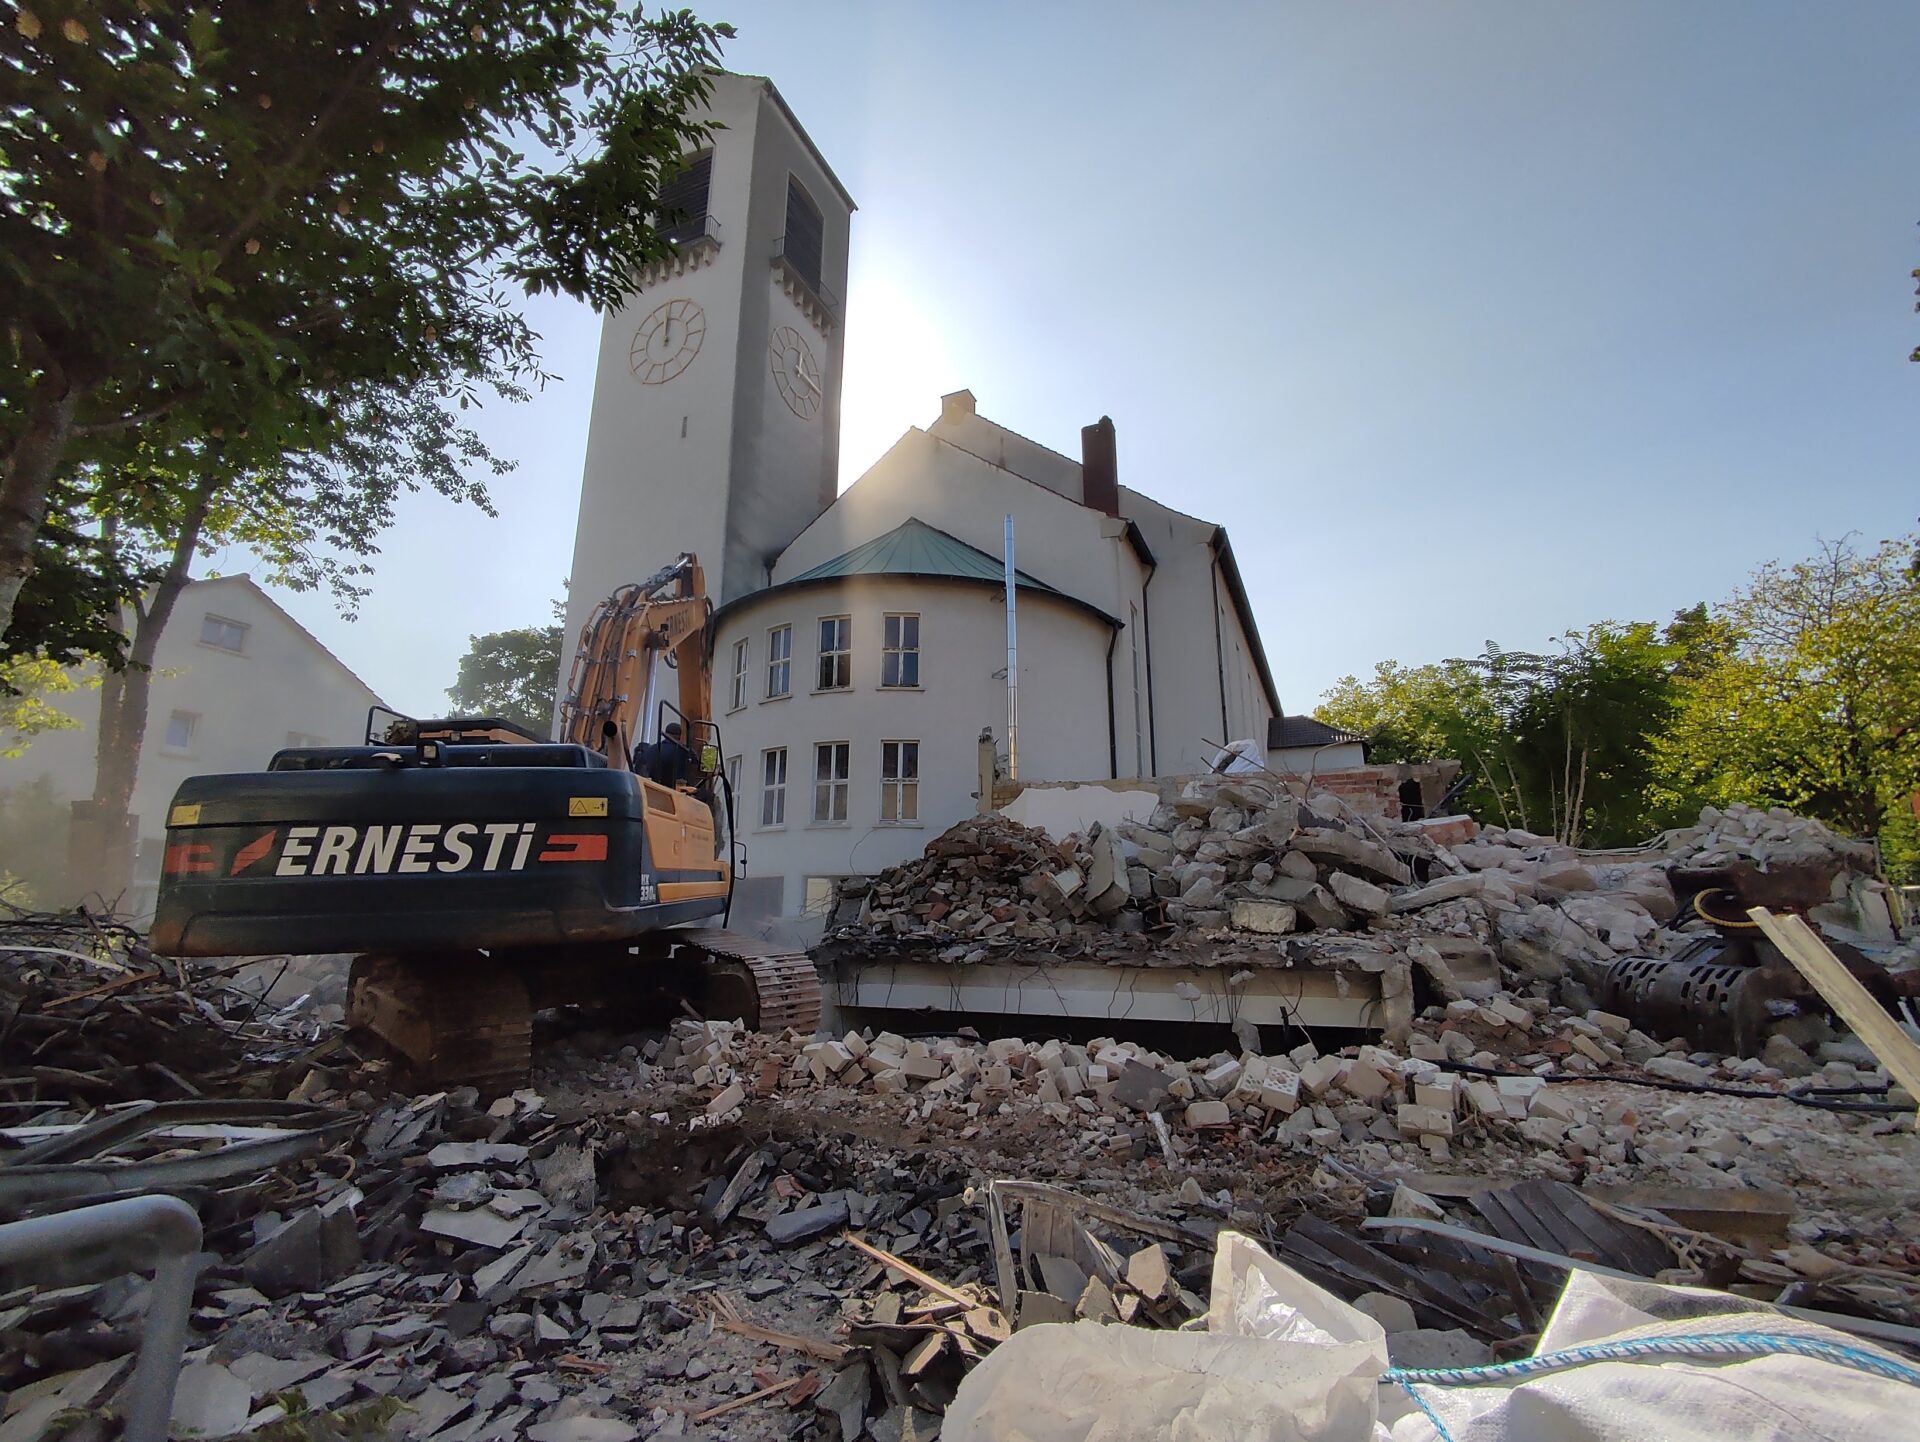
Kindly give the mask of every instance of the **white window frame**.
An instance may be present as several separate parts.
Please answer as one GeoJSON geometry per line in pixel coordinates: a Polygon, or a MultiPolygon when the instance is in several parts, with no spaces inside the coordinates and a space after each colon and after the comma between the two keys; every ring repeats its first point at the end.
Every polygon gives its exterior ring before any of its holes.
{"type": "Polygon", "coordinates": [[[769,628],[767,674],[765,700],[781,699],[791,695],[792,629],[791,623],[769,628]]]}
{"type": "Polygon", "coordinates": [[[786,797],[788,777],[788,751],[786,747],[775,747],[762,750],[760,824],[763,829],[784,827],[786,820],[786,797]]]}
{"type": "Polygon", "coordinates": [[[820,616],[817,621],[818,659],[816,674],[816,691],[835,691],[852,689],[852,648],[851,619],[849,615],[820,616]],[[828,648],[826,628],[830,625],[836,627],[837,646],[828,648]]]}
{"type": "Polygon", "coordinates": [[[918,790],[920,782],[920,742],[916,739],[894,739],[881,742],[881,780],[879,821],[885,825],[919,825],[918,790]]]}
{"type": "Polygon", "coordinates": [[[816,742],[813,784],[812,825],[846,825],[849,821],[850,768],[851,743],[845,740],[816,742]],[[822,762],[826,765],[827,775],[822,775],[822,762]]]}
{"type": "Polygon", "coordinates": [[[231,654],[246,655],[246,642],[250,628],[249,624],[210,612],[203,615],[199,644],[231,654]],[[210,632],[216,632],[216,628],[230,628],[235,635],[235,644],[229,645],[223,640],[210,639],[210,632]]]}
{"type": "Polygon", "coordinates": [[[883,620],[883,640],[881,686],[887,689],[920,689],[920,613],[885,613],[883,620]],[[910,660],[912,679],[904,679],[910,660]],[[911,622],[911,646],[906,643],[911,622]]]}
{"type": "Polygon", "coordinates": [[[182,710],[174,710],[169,715],[163,735],[162,750],[172,755],[193,755],[197,737],[200,714],[182,710]],[[186,734],[184,741],[176,742],[173,738],[174,722],[184,719],[186,723],[186,734]]]}
{"type": "Polygon", "coordinates": [[[736,711],[744,707],[746,703],[748,674],[750,661],[748,638],[742,637],[734,643],[730,699],[730,711],[736,711]]]}

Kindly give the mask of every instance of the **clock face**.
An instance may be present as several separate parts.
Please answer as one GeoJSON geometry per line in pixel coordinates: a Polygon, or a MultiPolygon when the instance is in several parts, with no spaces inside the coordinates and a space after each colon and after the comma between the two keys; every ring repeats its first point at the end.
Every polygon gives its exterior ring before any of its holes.
{"type": "Polygon", "coordinates": [[[636,330],[630,350],[630,367],[635,378],[644,384],[658,384],[671,380],[685,370],[698,353],[706,330],[706,321],[701,307],[691,300],[677,299],[664,302],[647,315],[636,330]]]}
{"type": "Polygon", "coordinates": [[[823,397],[820,368],[813,354],[797,331],[790,326],[781,326],[774,332],[769,345],[771,371],[781,395],[790,409],[802,419],[809,419],[819,411],[823,397]]]}

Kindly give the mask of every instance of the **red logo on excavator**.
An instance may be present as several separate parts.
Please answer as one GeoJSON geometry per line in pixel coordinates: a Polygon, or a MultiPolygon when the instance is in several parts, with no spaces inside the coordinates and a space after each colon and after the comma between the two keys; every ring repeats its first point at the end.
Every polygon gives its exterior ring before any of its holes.
{"type": "Polygon", "coordinates": [[[537,862],[603,862],[608,857],[608,837],[601,833],[578,834],[553,834],[548,837],[546,848],[535,857],[537,862]]]}
{"type": "Polygon", "coordinates": [[[230,867],[229,875],[237,875],[272,852],[278,836],[277,829],[271,831],[242,847],[235,854],[230,867]]]}
{"type": "Polygon", "coordinates": [[[182,875],[211,873],[215,870],[211,845],[204,843],[176,843],[168,846],[165,851],[163,868],[166,875],[182,875]]]}

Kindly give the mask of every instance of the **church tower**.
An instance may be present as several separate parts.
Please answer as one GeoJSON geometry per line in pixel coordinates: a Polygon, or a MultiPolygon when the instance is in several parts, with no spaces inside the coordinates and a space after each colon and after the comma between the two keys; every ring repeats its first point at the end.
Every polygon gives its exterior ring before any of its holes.
{"type": "Polygon", "coordinates": [[[706,117],[717,124],[709,143],[666,188],[679,253],[644,270],[624,304],[603,322],[570,581],[560,687],[564,696],[578,634],[593,607],[620,585],[646,577],[685,550],[699,554],[716,604],[765,586],[772,559],[836,497],[845,294],[852,201],[769,79],[721,73],[715,78],[706,117]]]}

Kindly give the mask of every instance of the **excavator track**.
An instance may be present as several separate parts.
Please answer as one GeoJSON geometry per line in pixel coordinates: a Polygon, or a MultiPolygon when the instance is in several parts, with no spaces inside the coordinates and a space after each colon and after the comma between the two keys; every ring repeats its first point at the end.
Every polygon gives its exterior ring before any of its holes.
{"type": "Polygon", "coordinates": [[[435,1087],[475,1086],[484,1095],[498,1095],[527,1084],[531,1066],[532,1010],[525,981],[510,967],[478,952],[422,955],[363,955],[355,958],[350,972],[347,1013],[349,1026],[370,1032],[406,1059],[420,1080],[435,1087]]]}
{"type": "Polygon", "coordinates": [[[792,1029],[808,1035],[819,1026],[822,1010],[822,993],[817,970],[808,954],[728,931],[715,929],[675,935],[681,946],[703,954],[708,981],[705,1014],[714,1019],[742,1019],[750,1029],[769,1033],[792,1029]]]}
{"type": "Polygon", "coordinates": [[[511,962],[475,952],[398,955],[370,954],[355,958],[349,980],[348,1023],[374,1035],[405,1059],[421,1082],[436,1087],[474,1085],[485,1095],[498,1095],[527,1084],[531,1070],[533,998],[528,980],[544,981],[537,1004],[547,1005],[609,996],[617,988],[609,982],[633,983],[673,955],[676,962],[698,962],[703,1014],[714,1019],[741,1020],[753,1031],[811,1033],[821,1021],[822,995],[817,972],[807,954],[718,929],[654,933],[664,947],[656,957],[630,955],[623,949],[569,956],[575,968],[530,978],[511,962]]]}

